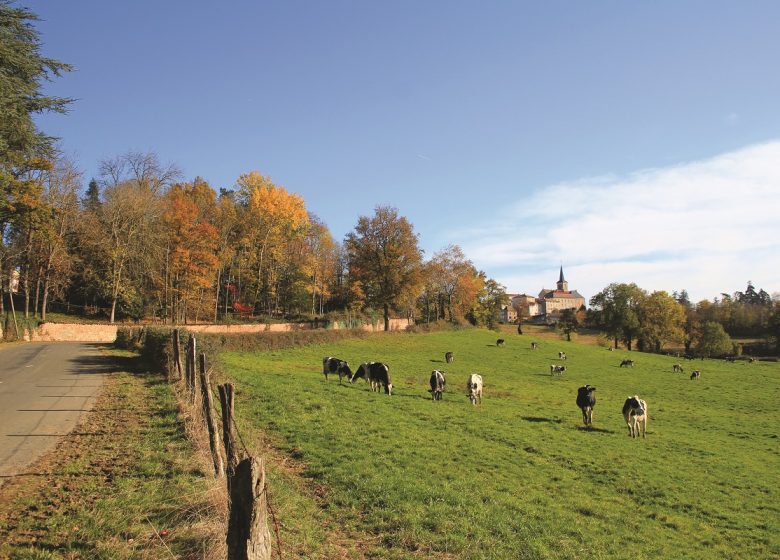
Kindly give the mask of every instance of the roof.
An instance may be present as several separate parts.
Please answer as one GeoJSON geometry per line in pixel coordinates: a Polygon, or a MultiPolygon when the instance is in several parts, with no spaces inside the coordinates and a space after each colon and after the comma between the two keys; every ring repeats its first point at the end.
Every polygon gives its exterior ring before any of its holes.
{"type": "Polygon", "coordinates": [[[550,290],[543,294],[544,299],[558,298],[585,299],[576,290],[572,291],[550,290]]]}

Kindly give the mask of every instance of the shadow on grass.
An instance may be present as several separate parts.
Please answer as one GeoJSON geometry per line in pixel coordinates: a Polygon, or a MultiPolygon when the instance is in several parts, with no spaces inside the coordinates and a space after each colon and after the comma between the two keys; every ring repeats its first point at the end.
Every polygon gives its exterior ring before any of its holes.
{"type": "Polygon", "coordinates": [[[554,419],[543,417],[523,416],[522,419],[528,422],[537,423],[555,423],[559,424],[563,421],[560,419],[554,419]]]}
{"type": "Polygon", "coordinates": [[[589,432],[604,433],[614,434],[615,432],[611,430],[600,428],[582,426],[578,426],[576,429],[579,431],[585,432],[589,432]]]}

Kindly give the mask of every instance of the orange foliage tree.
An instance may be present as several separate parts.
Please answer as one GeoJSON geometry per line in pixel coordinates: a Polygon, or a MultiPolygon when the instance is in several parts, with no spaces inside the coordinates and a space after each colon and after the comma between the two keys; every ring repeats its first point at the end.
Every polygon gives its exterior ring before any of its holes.
{"type": "Polygon", "coordinates": [[[168,245],[166,275],[166,290],[171,307],[171,314],[174,322],[187,322],[189,316],[193,316],[196,322],[200,314],[206,306],[212,307],[211,290],[219,262],[217,255],[219,236],[219,230],[212,222],[216,208],[216,194],[205,181],[197,179],[192,183],[182,183],[173,185],[165,195],[165,210],[163,219],[168,245]]]}

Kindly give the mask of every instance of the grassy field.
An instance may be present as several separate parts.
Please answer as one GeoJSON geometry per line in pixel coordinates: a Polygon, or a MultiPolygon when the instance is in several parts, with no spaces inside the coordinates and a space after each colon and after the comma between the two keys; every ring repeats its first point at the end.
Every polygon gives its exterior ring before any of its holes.
{"type": "Polygon", "coordinates": [[[779,455],[777,414],[780,410],[780,365],[767,363],[685,362],[686,375],[672,373],[673,358],[632,352],[635,368],[617,367],[628,352],[547,339],[505,334],[506,347],[495,347],[496,333],[479,329],[418,335],[388,334],[328,345],[253,354],[226,353],[221,361],[237,384],[237,409],[243,431],[257,430],[292,469],[272,468],[271,479],[282,523],[282,541],[301,558],[333,558],[324,532],[336,531],[351,543],[341,557],[513,559],[522,558],[680,558],[780,558],[779,455]],[[325,383],[320,362],[325,355],[340,356],[354,366],[369,359],[388,363],[395,388],[392,397],[370,392],[364,382],[340,386],[336,377],[325,383]],[[630,440],[620,412],[624,399],[637,393],[648,402],[650,417],[646,440],[630,440]],[[575,400],[577,387],[587,383],[597,387],[593,430],[585,430],[575,400]],[[483,374],[486,392],[482,406],[471,407],[465,394],[466,377],[474,371],[483,374]],[[429,374],[434,367],[448,372],[444,401],[433,403],[427,391],[429,374]],[[568,353],[567,372],[558,378],[548,373],[560,349],[568,353]],[[693,366],[703,371],[700,381],[690,381],[687,374],[693,366]],[[456,353],[453,364],[443,363],[446,350],[456,353]],[[539,350],[530,350],[531,340],[539,341],[539,350]]]}

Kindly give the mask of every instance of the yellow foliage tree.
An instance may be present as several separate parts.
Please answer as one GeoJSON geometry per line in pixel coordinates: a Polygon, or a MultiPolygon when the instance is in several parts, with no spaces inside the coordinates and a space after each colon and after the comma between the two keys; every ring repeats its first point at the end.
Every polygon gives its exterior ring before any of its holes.
{"type": "Polygon", "coordinates": [[[243,211],[243,220],[242,243],[246,249],[247,265],[257,272],[254,278],[254,303],[261,302],[261,294],[269,314],[278,309],[278,303],[275,297],[279,270],[284,266],[290,244],[304,237],[309,225],[309,217],[302,197],[274,184],[269,177],[254,171],[238,177],[239,198],[243,211]]]}

